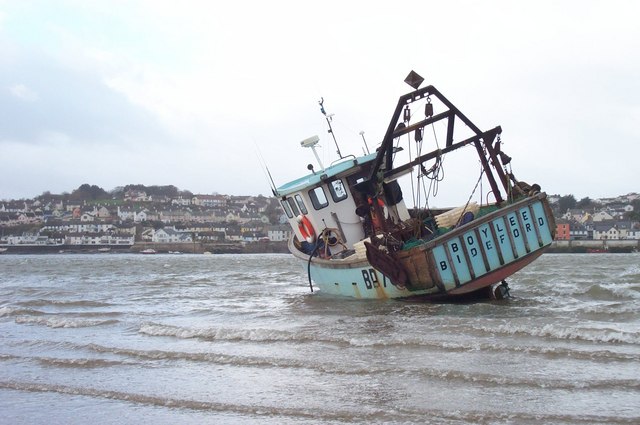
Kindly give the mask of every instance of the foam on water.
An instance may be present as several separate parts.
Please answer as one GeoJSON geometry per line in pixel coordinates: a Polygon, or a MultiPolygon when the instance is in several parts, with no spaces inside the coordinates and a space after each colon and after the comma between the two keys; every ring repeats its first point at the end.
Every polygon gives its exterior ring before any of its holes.
{"type": "Polygon", "coordinates": [[[110,325],[118,323],[118,320],[108,319],[103,320],[97,319],[89,319],[74,317],[61,317],[57,316],[39,317],[19,316],[15,318],[15,323],[20,324],[41,325],[53,328],[71,328],[92,327],[97,326],[110,325]]]}
{"type": "Polygon", "coordinates": [[[309,293],[304,267],[288,255],[247,255],[199,256],[186,254],[179,256],[92,255],[0,256],[0,407],[5,421],[29,423],[80,423],[72,412],[83,412],[82,422],[119,423],[124,418],[165,423],[301,424],[391,423],[408,424],[429,422],[448,425],[484,423],[525,424],[628,424],[640,422],[640,267],[634,255],[545,255],[509,279],[514,299],[466,304],[426,304],[398,301],[357,301],[309,293]],[[44,406],[57,406],[49,415],[42,412],[44,406]]]}

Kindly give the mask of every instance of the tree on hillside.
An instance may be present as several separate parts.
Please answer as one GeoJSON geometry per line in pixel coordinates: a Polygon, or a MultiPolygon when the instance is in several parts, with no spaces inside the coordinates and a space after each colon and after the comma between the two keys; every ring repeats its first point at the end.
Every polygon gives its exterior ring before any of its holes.
{"type": "Polygon", "coordinates": [[[142,184],[130,184],[121,189],[123,194],[130,190],[145,192],[148,196],[165,196],[170,198],[174,198],[178,196],[179,190],[176,186],[170,185],[162,186],[154,185],[150,186],[146,186],[142,184]]]}
{"type": "Polygon", "coordinates": [[[110,199],[110,194],[100,187],[96,185],[90,185],[85,183],[75,190],[70,194],[69,199],[76,200],[87,200],[110,199]]]}
{"type": "Polygon", "coordinates": [[[40,195],[35,198],[35,199],[40,201],[44,203],[52,201],[59,201],[64,199],[65,197],[62,195],[53,194],[49,191],[45,191],[40,195]]]}
{"type": "Polygon", "coordinates": [[[559,211],[563,213],[570,209],[572,209],[576,207],[577,202],[574,196],[575,195],[566,195],[559,198],[558,205],[559,211]]]}
{"type": "Polygon", "coordinates": [[[594,202],[588,197],[585,197],[578,201],[576,205],[576,208],[586,210],[591,210],[596,206],[594,202]]]}
{"type": "Polygon", "coordinates": [[[124,195],[124,187],[122,186],[118,186],[110,191],[110,193],[114,199],[123,199],[124,195]]]}

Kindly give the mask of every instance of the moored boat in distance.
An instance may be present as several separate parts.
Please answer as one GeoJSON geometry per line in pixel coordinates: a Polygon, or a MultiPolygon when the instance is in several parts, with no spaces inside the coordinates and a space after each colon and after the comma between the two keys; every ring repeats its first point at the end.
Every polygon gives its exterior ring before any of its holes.
{"type": "MultiPolygon", "coordinates": [[[[448,300],[470,295],[489,294],[499,297],[509,294],[505,279],[539,257],[552,243],[555,233],[555,222],[545,194],[538,185],[517,180],[511,170],[511,158],[502,151],[499,126],[483,132],[433,86],[420,88],[423,79],[412,71],[406,80],[415,90],[400,97],[378,151],[360,156],[342,156],[331,127],[331,120],[320,103],[336,145],[340,160],[325,168],[316,153],[317,135],[302,141],[301,145],[312,149],[321,169],[307,166],[310,173],[272,190],[278,198],[293,230],[288,249],[306,269],[311,290],[315,287],[325,293],[362,298],[412,298],[428,300],[448,300]],[[418,195],[441,180],[444,157],[449,163],[465,147],[474,148],[481,165],[481,172],[471,195],[458,207],[444,211],[430,208],[428,195],[422,200],[413,193],[414,206],[408,208],[399,180],[417,177],[416,186],[418,195]],[[481,182],[489,183],[491,200],[472,202],[473,195],[481,182]],[[412,146],[402,150],[403,135],[412,146]],[[435,124],[443,120],[447,124],[436,129],[435,124]]],[[[475,173],[470,179],[472,185],[477,177],[475,173]]]]}

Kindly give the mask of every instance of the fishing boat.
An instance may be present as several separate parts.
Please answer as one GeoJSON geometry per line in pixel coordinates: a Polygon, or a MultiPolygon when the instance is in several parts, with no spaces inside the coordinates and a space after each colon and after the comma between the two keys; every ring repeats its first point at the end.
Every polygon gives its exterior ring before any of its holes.
{"type": "Polygon", "coordinates": [[[300,142],[302,147],[312,148],[320,169],[310,164],[306,175],[278,187],[272,182],[273,193],[279,200],[293,231],[287,247],[306,269],[311,290],[318,289],[323,293],[369,299],[402,298],[426,300],[453,300],[471,295],[487,295],[499,298],[508,295],[507,278],[539,257],[551,244],[555,235],[555,223],[546,195],[537,184],[528,184],[516,178],[511,168],[511,158],[502,149],[501,126],[482,131],[432,85],[420,88],[424,79],[412,71],[405,80],[414,90],[400,97],[379,147],[374,153],[363,149],[363,156],[342,156],[331,125],[331,115],[327,115],[320,101],[321,111],[325,116],[339,156],[330,166],[324,167],[316,150],[320,137],[314,136],[300,142]],[[470,171],[471,195],[454,208],[438,209],[429,206],[430,195],[421,200],[412,192],[414,205],[408,206],[403,190],[402,179],[414,177],[418,195],[441,180],[445,157],[450,164],[459,151],[471,151],[479,163],[480,177],[470,171]],[[490,187],[487,194],[477,193],[483,182],[490,187]]]}

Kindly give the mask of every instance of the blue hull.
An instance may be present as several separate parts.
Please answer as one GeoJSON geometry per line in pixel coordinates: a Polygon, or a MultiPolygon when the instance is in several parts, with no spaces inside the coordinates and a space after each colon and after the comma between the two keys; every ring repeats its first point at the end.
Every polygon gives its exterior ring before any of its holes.
{"type": "MultiPolygon", "coordinates": [[[[555,231],[555,223],[544,194],[539,194],[507,206],[474,220],[439,237],[407,250],[397,252],[395,256],[402,265],[408,277],[407,285],[394,285],[391,279],[370,263],[365,257],[356,255],[342,259],[322,259],[314,257],[309,265],[310,276],[316,287],[324,293],[359,298],[381,299],[386,298],[410,298],[414,297],[440,299],[462,295],[484,289],[502,281],[534,260],[551,245],[555,231]]],[[[294,255],[304,261],[306,270],[309,257],[289,245],[294,255]]]]}

